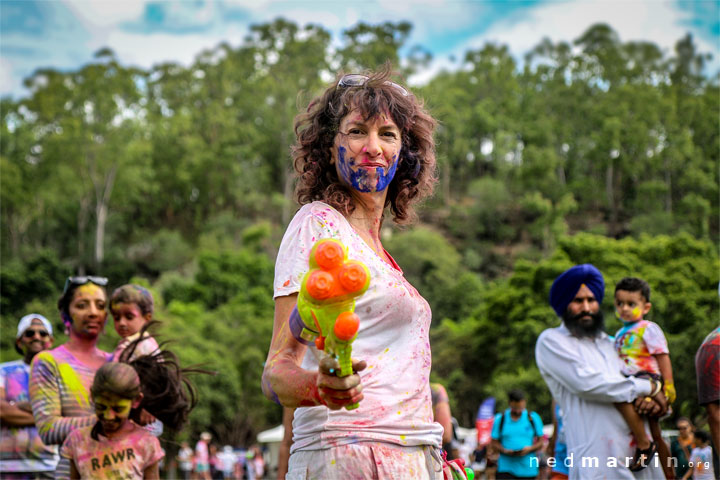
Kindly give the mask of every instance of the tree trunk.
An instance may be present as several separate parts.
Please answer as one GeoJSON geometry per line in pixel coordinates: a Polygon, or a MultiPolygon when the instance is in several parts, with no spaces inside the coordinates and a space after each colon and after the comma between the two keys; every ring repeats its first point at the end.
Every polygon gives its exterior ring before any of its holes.
{"type": "Polygon", "coordinates": [[[85,275],[85,265],[84,260],[85,256],[85,245],[84,238],[88,221],[89,205],[90,202],[88,197],[83,197],[80,201],[78,216],[78,263],[77,267],[79,275],[85,275]]]}
{"type": "Polygon", "coordinates": [[[105,229],[108,207],[103,203],[101,203],[96,206],[96,214],[97,218],[95,240],[95,262],[96,268],[100,266],[104,258],[104,241],[105,229]]]}
{"type": "Polygon", "coordinates": [[[105,230],[108,213],[108,207],[110,198],[114,184],[117,170],[117,166],[113,165],[105,178],[105,180],[101,195],[97,195],[99,192],[96,187],[96,214],[97,220],[96,224],[95,247],[95,266],[100,267],[104,259],[104,242],[105,230]]]}
{"type": "Polygon", "coordinates": [[[614,237],[617,232],[617,212],[614,193],[614,166],[611,161],[606,170],[606,175],[605,184],[607,204],[610,211],[609,221],[610,225],[610,235],[614,237]]]}

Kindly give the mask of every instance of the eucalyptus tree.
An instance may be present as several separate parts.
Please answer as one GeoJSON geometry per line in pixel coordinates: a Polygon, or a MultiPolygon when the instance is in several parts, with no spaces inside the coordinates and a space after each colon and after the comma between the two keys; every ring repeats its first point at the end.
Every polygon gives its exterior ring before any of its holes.
{"type": "MultiPolygon", "coordinates": [[[[76,71],[64,73],[49,69],[38,70],[25,81],[32,94],[22,101],[23,116],[32,126],[34,142],[28,153],[30,163],[37,163],[38,181],[46,179],[41,194],[47,196],[49,218],[68,219],[68,212],[75,212],[75,221],[77,245],[77,268],[82,271],[86,267],[88,243],[92,245],[92,264],[98,269],[105,257],[106,230],[114,191],[118,183],[128,179],[128,189],[141,180],[131,177],[131,171],[146,160],[146,140],[142,133],[143,116],[142,95],[140,88],[141,71],[120,65],[111,50],[101,49],[95,56],[95,60],[76,71]]],[[[70,225],[49,226],[53,233],[67,229],[70,225]]]]}

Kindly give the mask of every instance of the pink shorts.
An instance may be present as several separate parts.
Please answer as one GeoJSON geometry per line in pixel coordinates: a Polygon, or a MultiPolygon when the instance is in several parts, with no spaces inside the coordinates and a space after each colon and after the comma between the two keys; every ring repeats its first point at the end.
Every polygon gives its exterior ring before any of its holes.
{"type": "Polygon", "coordinates": [[[354,480],[389,480],[402,479],[443,480],[442,463],[439,449],[431,446],[403,446],[384,443],[361,442],[320,450],[296,451],[290,457],[286,480],[335,480],[339,479],[354,480]]]}

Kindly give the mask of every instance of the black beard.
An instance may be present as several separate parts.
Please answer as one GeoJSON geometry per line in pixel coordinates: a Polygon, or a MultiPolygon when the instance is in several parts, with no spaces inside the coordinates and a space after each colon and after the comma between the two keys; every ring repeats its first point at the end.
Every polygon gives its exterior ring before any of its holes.
{"type": "Polygon", "coordinates": [[[567,310],[563,316],[563,322],[573,336],[580,338],[594,338],[600,335],[600,333],[604,331],[604,317],[602,311],[599,310],[598,312],[593,314],[589,312],[581,312],[576,315],[573,315],[567,310]],[[580,319],[589,315],[592,319],[592,323],[589,325],[584,325],[580,324],[580,319]]]}

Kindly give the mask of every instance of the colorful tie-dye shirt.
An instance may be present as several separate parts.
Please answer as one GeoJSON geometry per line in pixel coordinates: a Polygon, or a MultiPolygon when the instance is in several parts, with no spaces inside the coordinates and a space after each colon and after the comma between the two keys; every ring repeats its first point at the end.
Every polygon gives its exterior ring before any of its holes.
{"type": "MultiPolygon", "coordinates": [[[[71,432],[78,428],[94,424],[96,418],[89,394],[96,370],[83,364],[63,345],[52,350],[40,352],[33,358],[30,385],[30,397],[39,434],[45,443],[51,445],[60,445],[71,432]]],[[[102,352],[109,361],[110,354],[102,352]]]]}
{"type": "Polygon", "coordinates": [[[144,470],[148,467],[156,463],[165,456],[157,438],[132,422],[128,422],[127,427],[110,439],[101,435],[97,441],[91,438],[92,426],[80,428],[72,432],[65,441],[61,450],[61,456],[74,462],[81,478],[85,479],[110,480],[123,480],[142,479],[144,470]]]}
{"type": "Polygon", "coordinates": [[[657,375],[661,375],[658,363],[654,355],[669,353],[667,342],[661,329],[656,323],[645,320],[625,324],[615,335],[615,348],[622,362],[621,371],[625,376],[632,376],[642,372],[647,372],[657,375]]]}
{"type": "MultiPolygon", "coordinates": [[[[367,362],[367,368],[360,373],[364,398],[355,410],[332,410],[323,407],[299,408],[295,411],[293,426],[294,441],[292,451],[321,449],[363,441],[391,443],[406,446],[427,445],[440,448],[443,429],[433,418],[429,380],[431,357],[429,338],[431,312],[428,303],[406,279],[398,266],[388,264],[358,235],[342,214],[324,202],[314,202],[301,208],[290,223],[282,240],[275,267],[274,298],[299,292],[302,278],[309,268],[308,261],[312,246],[322,238],[337,238],[347,247],[349,258],[361,261],[370,269],[371,279],[367,292],[357,299],[355,311],[360,318],[359,333],[352,347],[352,357],[367,362]]],[[[319,354],[312,345],[301,363],[304,369],[317,371],[319,354]]]]}
{"type": "MultiPolygon", "coordinates": [[[[44,445],[35,426],[14,427],[3,425],[0,429],[0,472],[31,472],[54,471],[58,460],[57,447],[44,445]]],[[[8,402],[29,402],[29,384],[30,366],[22,360],[17,360],[0,364],[0,386],[4,391],[4,400],[8,402]]]]}

